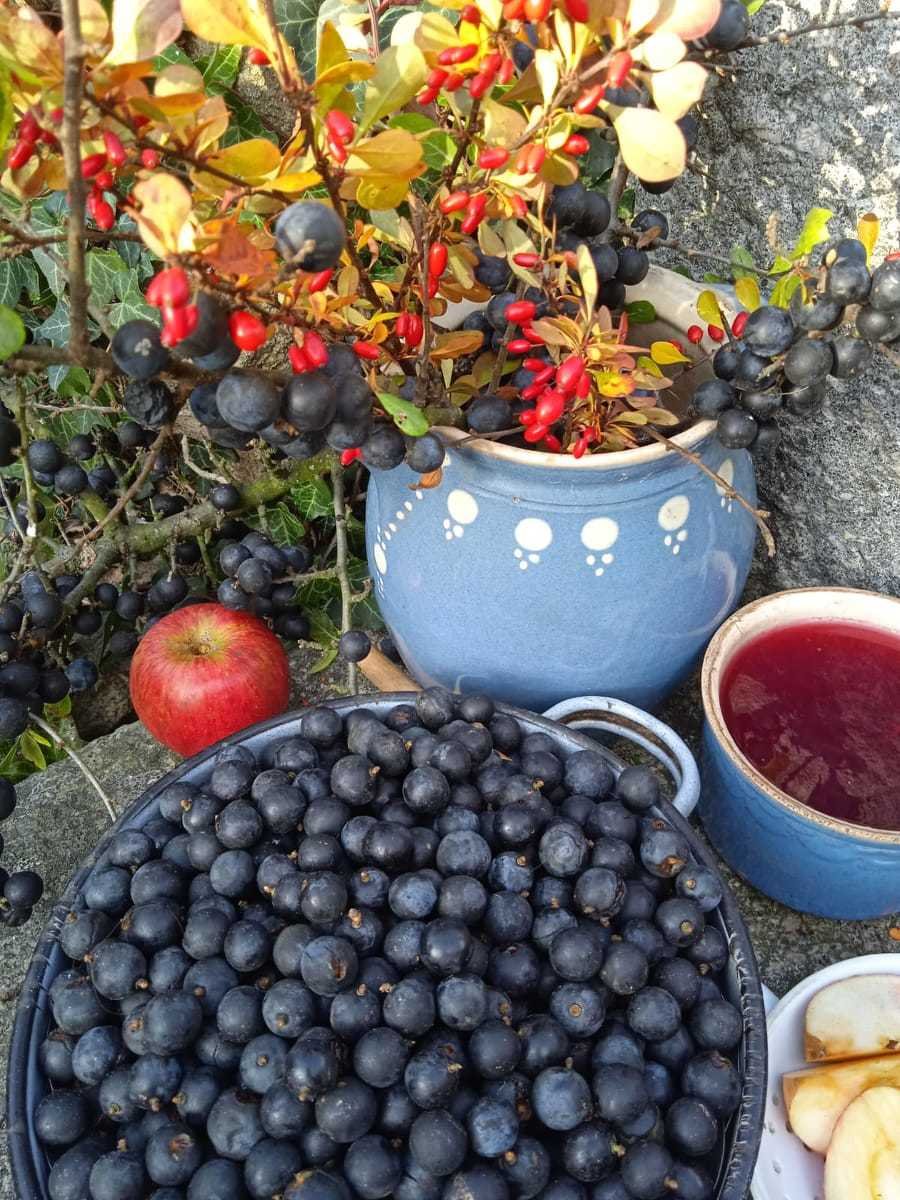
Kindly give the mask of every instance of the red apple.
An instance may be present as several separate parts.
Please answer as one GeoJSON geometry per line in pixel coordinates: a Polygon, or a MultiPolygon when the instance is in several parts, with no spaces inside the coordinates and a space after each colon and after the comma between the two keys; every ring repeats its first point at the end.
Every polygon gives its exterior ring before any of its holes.
{"type": "Polygon", "coordinates": [[[163,617],[142,638],[131,662],[129,694],[138,717],[158,741],[184,756],[191,756],[225,737],[259,721],[283,712],[289,699],[289,665],[282,644],[260,619],[247,613],[232,611],[212,603],[184,607],[163,617]]]}

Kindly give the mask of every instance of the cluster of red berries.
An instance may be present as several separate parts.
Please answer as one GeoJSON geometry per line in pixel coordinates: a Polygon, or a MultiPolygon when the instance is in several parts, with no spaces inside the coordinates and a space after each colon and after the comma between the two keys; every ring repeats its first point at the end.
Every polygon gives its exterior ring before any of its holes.
{"type": "Polygon", "coordinates": [[[191,288],[187,275],[181,267],[163,269],[149,283],[145,293],[146,302],[160,310],[163,323],[160,339],[162,345],[171,348],[187,337],[196,329],[199,318],[198,306],[191,303],[191,288]]]}
{"type": "MultiPolygon", "coordinates": [[[[42,126],[34,112],[30,109],[21,119],[17,128],[17,140],[9,154],[7,162],[10,170],[15,171],[20,169],[28,163],[41,143],[53,147],[58,147],[58,138],[52,129],[42,126]]],[[[48,114],[48,118],[53,125],[60,126],[63,116],[63,109],[55,108],[48,114]]]]}
{"type": "MultiPolygon", "coordinates": [[[[562,449],[559,439],[549,431],[559,421],[572,398],[585,398],[590,394],[591,380],[581,355],[571,355],[558,365],[536,358],[524,359],[523,368],[534,374],[533,382],[522,391],[522,399],[535,402],[534,407],[520,412],[519,421],[525,429],[524,440],[530,443],[543,443],[547,450],[558,452],[562,449]]],[[[589,443],[588,431],[583,431],[575,448],[581,447],[575,457],[582,457],[589,443]]]]}
{"type": "MultiPolygon", "coordinates": [[[[700,345],[704,336],[708,336],[711,340],[717,343],[724,341],[726,334],[725,329],[715,324],[707,324],[705,331],[702,326],[695,324],[689,327],[686,333],[688,341],[695,345],[700,345]]],[[[746,312],[740,312],[735,317],[731,325],[731,332],[734,337],[740,338],[750,314],[746,312]]]]}
{"type": "Polygon", "coordinates": [[[329,360],[328,347],[316,331],[308,330],[303,333],[302,344],[294,344],[289,348],[288,356],[294,374],[301,374],[320,369],[326,366],[329,360]]]}
{"type": "Polygon", "coordinates": [[[328,149],[333,160],[339,165],[343,165],[348,157],[348,146],[354,140],[356,133],[356,126],[346,113],[338,109],[333,109],[326,114],[325,122],[328,149]]]}

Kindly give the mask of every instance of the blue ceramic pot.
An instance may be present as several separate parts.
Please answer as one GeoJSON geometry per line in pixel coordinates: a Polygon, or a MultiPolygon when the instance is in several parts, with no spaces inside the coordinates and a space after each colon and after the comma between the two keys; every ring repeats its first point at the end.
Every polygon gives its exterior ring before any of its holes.
{"type": "MultiPolygon", "coordinates": [[[[458,444],[465,435],[451,428],[442,432],[449,447],[442,484],[433,490],[415,490],[415,476],[405,468],[370,474],[367,501],[367,550],[379,607],[408,668],[420,682],[476,691],[539,711],[572,695],[605,693],[651,710],[686,676],[716,629],[737,604],[749,569],[755,537],[754,519],[691,462],[660,444],[581,459],[527,450],[478,439],[458,444]]],[[[693,324],[698,286],[674,273],[655,270],[630,298],[651,298],[665,327],[649,333],[648,341],[693,324]]],[[[673,438],[753,501],[756,493],[751,459],[747,452],[725,450],[714,437],[714,424],[706,420],[673,438]]]]}
{"type": "Polygon", "coordinates": [[[703,784],[699,812],[709,838],[723,858],[752,885],[791,908],[825,917],[844,919],[869,919],[900,911],[900,833],[853,824],[821,813],[786,794],[764,777],[741,753],[724,722],[720,700],[721,681],[734,654],[749,639],[783,625],[812,620],[850,621],[900,634],[900,600],[856,589],[809,587],[767,596],[741,609],[724,624],[710,644],[703,664],[702,689],[705,717],[702,763],[703,784]]]}

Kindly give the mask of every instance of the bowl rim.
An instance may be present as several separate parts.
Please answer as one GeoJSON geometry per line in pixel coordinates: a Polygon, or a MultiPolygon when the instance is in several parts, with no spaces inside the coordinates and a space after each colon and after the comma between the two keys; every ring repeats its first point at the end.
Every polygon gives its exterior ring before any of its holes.
{"type": "MultiPolygon", "coordinates": [[[[208,764],[224,745],[242,744],[298,721],[309,706],[301,706],[243,729],[176,765],[123,808],[116,821],[106,830],[91,853],[77,865],[41,931],[16,1004],[8,1055],[6,1114],[8,1150],[16,1194],[46,1200],[46,1179],[37,1169],[39,1151],[30,1105],[37,1077],[37,1046],[33,1027],[48,1010],[49,994],[45,981],[61,953],[57,940],[62,923],[91,871],[115,834],[151,807],[168,786],[208,764]]],[[[743,1072],[740,1104],[728,1121],[728,1133],[720,1168],[718,1200],[745,1200],[755,1165],[762,1136],[767,1082],[767,1027],[761,977],[750,936],[738,903],[710,850],[686,819],[664,798],[658,806],[663,816],[685,837],[697,862],[711,869],[723,882],[723,899],[718,911],[727,939],[730,965],[736,980],[743,1030],[741,1045],[743,1072]]],[[[497,709],[568,744],[570,750],[597,749],[614,764],[622,765],[616,754],[584,733],[520,707],[500,703],[497,709]]],[[[392,692],[334,698],[321,703],[341,711],[373,705],[394,705],[414,700],[416,693],[392,692]]]]}
{"type": "MultiPolygon", "coordinates": [[[[900,612],[900,598],[864,589],[833,586],[813,586],[804,588],[785,589],[759,598],[740,608],[721,625],[711,640],[704,655],[701,671],[701,695],[706,724],[733,766],[773,803],[795,816],[835,833],[882,845],[900,846],[900,830],[893,831],[847,821],[821,812],[786,793],[766,778],[740,750],[724,719],[720,697],[722,674],[738,646],[726,653],[726,644],[743,621],[750,615],[797,595],[816,596],[848,596],[872,598],[897,605],[900,612]]],[[[811,612],[805,616],[797,615],[797,621],[828,620],[811,612]]],[[[758,631],[744,636],[737,645],[743,646],[758,635],[758,631]]],[[[856,622],[880,628],[880,622],[876,620],[856,622]]]]}

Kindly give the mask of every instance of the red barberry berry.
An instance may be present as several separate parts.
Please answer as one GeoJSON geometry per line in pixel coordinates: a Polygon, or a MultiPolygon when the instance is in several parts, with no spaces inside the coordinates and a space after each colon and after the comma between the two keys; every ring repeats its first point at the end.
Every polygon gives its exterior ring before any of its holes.
{"type": "Polygon", "coordinates": [[[86,156],[81,162],[81,170],[82,176],[85,180],[92,179],[105,167],[107,159],[105,153],[96,153],[86,156]]]}
{"type": "Polygon", "coordinates": [[[270,60],[268,55],[261,49],[254,47],[249,50],[247,60],[250,64],[258,66],[266,66],[270,65],[270,60]]]}
{"type": "Polygon", "coordinates": [[[140,158],[141,165],[148,169],[155,169],[159,164],[160,160],[160,156],[157,151],[149,149],[145,149],[141,151],[140,158]]]}
{"type": "Polygon", "coordinates": [[[723,328],[716,325],[711,324],[707,326],[708,336],[715,342],[720,342],[724,340],[725,336],[725,332],[723,328]]]}
{"type": "Polygon", "coordinates": [[[268,335],[267,327],[259,317],[252,313],[245,310],[238,310],[231,313],[228,320],[229,330],[232,340],[239,349],[246,351],[254,351],[262,346],[266,342],[268,335]]]}
{"type": "Polygon", "coordinates": [[[187,304],[190,299],[191,291],[189,280],[184,270],[179,267],[172,267],[159,272],[150,282],[146,290],[145,298],[149,304],[161,308],[179,308],[187,304]]]}
{"type": "Polygon", "coordinates": [[[34,151],[35,147],[33,142],[18,140],[9,154],[7,161],[10,170],[15,171],[21,169],[30,159],[34,151]]]}
{"type": "Polygon", "coordinates": [[[731,326],[732,334],[737,338],[741,338],[750,315],[747,311],[742,311],[737,314],[734,319],[731,326]]]}
{"type": "Polygon", "coordinates": [[[120,167],[124,165],[127,159],[127,155],[123,144],[117,134],[108,130],[103,130],[103,139],[107,160],[115,167],[120,167]]]}
{"type": "Polygon", "coordinates": [[[352,348],[355,354],[360,358],[367,361],[375,361],[380,358],[380,350],[377,344],[364,340],[359,340],[353,343],[352,348]]]}
{"type": "Polygon", "coordinates": [[[687,331],[687,339],[693,344],[699,344],[702,340],[704,335],[702,327],[696,324],[690,326],[687,331]]]}

